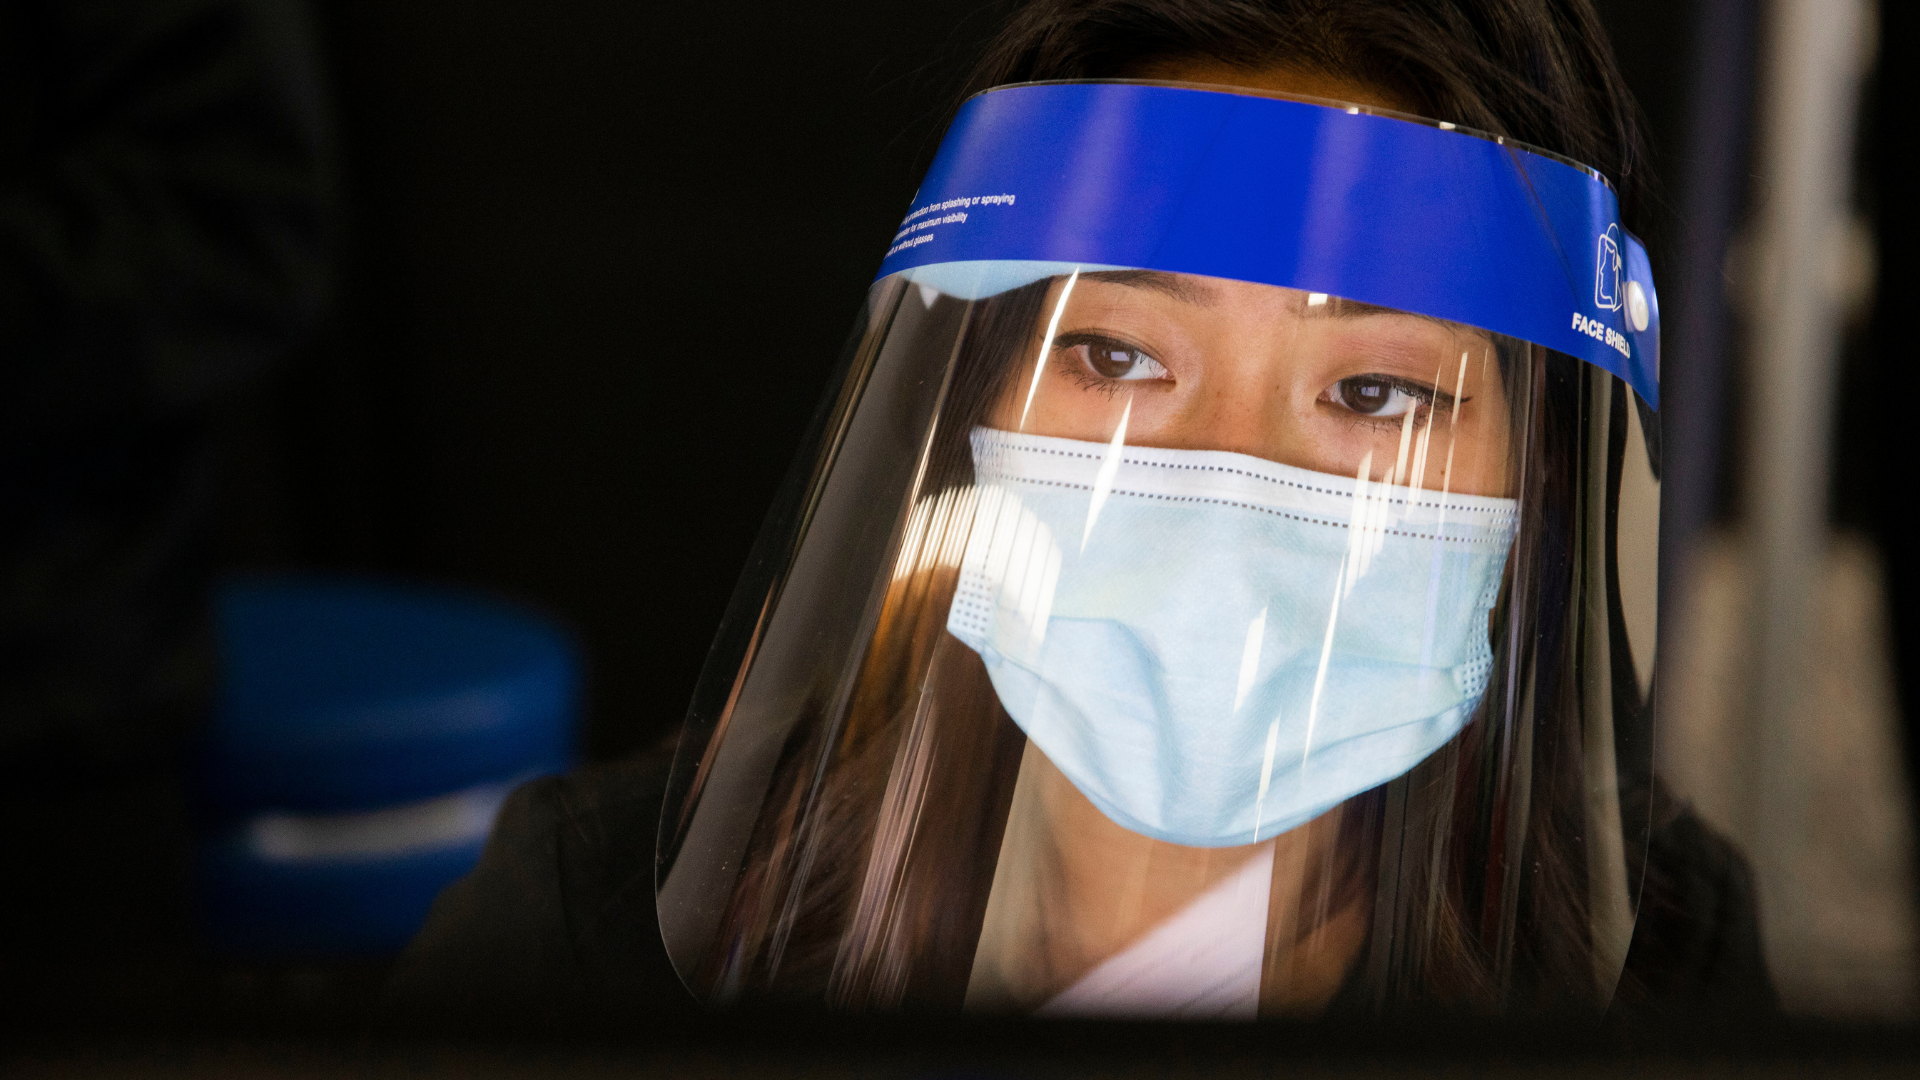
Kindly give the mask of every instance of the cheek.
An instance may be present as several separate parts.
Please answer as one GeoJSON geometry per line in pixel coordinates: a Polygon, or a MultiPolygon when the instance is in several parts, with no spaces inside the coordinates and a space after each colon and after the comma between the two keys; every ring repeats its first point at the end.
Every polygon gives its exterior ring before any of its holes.
{"type": "Polygon", "coordinates": [[[1035,365],[1031,360],[1016,365],[989,411],[984,423],[996,429],[1087,441],[1106,441],[1110,436],[1128,396],[1125,390],[1110,395],[1086,389],[1056,363],[1047,364],[1035,385],[1035,365]]]}
{"type": "Polygon", "coordinates": [[[1021,405],[1032,373],[1031,365],[1016,365],[1008,372],[998,393],[990,403],[981,421],[985,426],[1003,430],[1011,430],[1017,427],[1021,405]]]}
{"type": "Polygon", "coordinates": [[[1458,472],[1454,487],[1463,494],[1502,497],[1510,497],[1512,443],[1503,409],[1496,418],[1490,417],[1475,427],[1469,436],[1472,445],[1460,447],[1455,459],[1458,472]]]}
{"type": "MultiPolygon", "coordinates": [[[[1039,387],[1034,387],[1035,361],[1040,345],[1039,338],[1035,339],[1022,346],[1015,359],[1009,364],[998,391],[982,420],[986,426],[1009,431],[1019,430],[1023,413],[1028,411],[1027,405],[1031,394],[1031,413],[1036,416],[1059,394],[1054,386],[1057,380],[1057,374],[1050,370],[1043,373],[1039,387]]],[[[1028,430],[1033,430],[1032,416],[1029,416],[1028,430]]]]}

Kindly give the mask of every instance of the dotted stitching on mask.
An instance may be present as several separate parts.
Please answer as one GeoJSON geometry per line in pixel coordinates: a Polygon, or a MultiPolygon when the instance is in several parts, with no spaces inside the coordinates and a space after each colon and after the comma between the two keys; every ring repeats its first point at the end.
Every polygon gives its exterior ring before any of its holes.
{"type": "MultiPolygon", "coordinates": [[[[1326,488],[1268,476],[1248,470],[1212,465],[1172,463],[1133,458],[1123,455],[1119,460],[1127,464],[1179,471],[1197,471],[1240,476],[1276,485],[1329,496],[1351,498],[1354,492],[1326,488]]],[[[1015,452],[1040,454],[1092,462],[1104,461],[1104,456],[1081,451],[1070,451],[1041,447],[1017,447],[1005,442],[989,441],[990,448],[1010,455],[1015,452]]],[[[1485,509],[1447,502],[1414,501],[1405,497],[1389,498],[1389,502],[1403,505],[1438,506],[1451,510],[1499,519],[1515,517],[1518,511],[1506,509],[1485,509]]]]}
{"type": "MultiPolygon", "coordinates": [[[[1246,509],[1305,523],[1341,528],[1350,528],[1350,523],[1304,516],[1257,505],[1218,498],[1195,496],[1175,496],[1116,489],[1110,489],[1109,495],[1122,495],[1178,503],[1192,503],[1211,504],[1246,509]]],[[[1506,547],[1507,539],[1481,539],[1446,536],[1394,529],[1381,529],[1382,534],[1421,540],[1434,540],[1456,544],[1496,547],[1506,547]]],[[[1011,482],[1084,491],[1092,491],[1091,486],[1064,481],[1038,480],[1026,478],[1001,478],[1001,482],[1011,482]]]]}
{"type": "Polygon", "coordinates": [[[956,595],[951,608],[959,612],[959,617],[964,620],[971,617],[980,629],[985,629],[998,606],[989,597],[974,595],[956,595]]]}
{"type": "MultiPolygon", "coordinates": [[[[964,565],[956,588],[954,605],[958,606],[969,601],[982,602],[991,600],[992,589],[991,583],[983,572],[969,565],[964,565]]],[[[984,609],[991,610],[991,605],[987,604],[984,609]]]]}
{"type": "Polygon", "coordinates": [[[1470,697],[1476,697],[1483,694],[1489,681],[1492,665],[1490,652],[1486,656],[1473,658],[1455,669],[1455,678],[1462,691],[1470,697]]]}

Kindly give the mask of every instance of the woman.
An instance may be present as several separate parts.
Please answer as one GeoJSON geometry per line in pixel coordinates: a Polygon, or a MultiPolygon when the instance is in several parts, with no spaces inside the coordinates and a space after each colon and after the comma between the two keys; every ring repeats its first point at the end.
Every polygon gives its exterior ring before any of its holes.
{"type": "MultiPolygon", "coordinates": [[[[1360,3],[1050,0],[1025,7],[989,52],[976,85],[997,89],[964,106],[877,280],[811,475],[764,537],[690,716],[660,825],[658,916],[673,967],[708,1002],[772,995],[849,1007],[1222,1018],[1450,1006],[1485,1012],[1596,1009],[1656,994],[1766,999],[1744,874],[1734,855],[1654,798],[1651,776],[1651,539],[1657,512],[1657,308],[1644,255],[1613,209],[1630,221],[1643,197],[1631,106],[1584,2],[1360,3]]],[[[608,900],[604,849],[585,855],[589,885],[527,865],[508,846],[557,826],[531,818],[532,793],[509,811],[487,862],[443,901],[398,984],[423,998],[459,951],[499,947],[503,883],[529,881],[543,911],[608,900]]],[[[646,825],[632,770],[548,788],[545,798],[627,799],[626,860],[646,825]]],[[[501,959],[490,978],[582,976],[573,965],[501,959]]],[[[577,938],[559,950],[620,971],[626,963],[577,938]]],[[[629,906],[618,934],[653,949],[629,906]]]]}

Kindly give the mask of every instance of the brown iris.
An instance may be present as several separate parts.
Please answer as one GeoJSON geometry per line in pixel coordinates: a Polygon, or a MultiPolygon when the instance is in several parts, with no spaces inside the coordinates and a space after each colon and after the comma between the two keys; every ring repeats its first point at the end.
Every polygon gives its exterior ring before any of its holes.
{"type": "Polygon", "coordinates": [[[1375,377],[1362,376],[1341,380],[1339,391],[1342,403],[1354,412],[1366,415],[1376,414],[1389,403],[1396,388],[1392,381],[1375,377]]]}
{"type": "Polygon", "coordinates": [[[1089,342],[1083,346],[1087,351],[1089,366],[1102,377],[1120,379],[1135,371],[1144,358],[1138,351],[1114,346],[1110,344],[1089,342]]]}

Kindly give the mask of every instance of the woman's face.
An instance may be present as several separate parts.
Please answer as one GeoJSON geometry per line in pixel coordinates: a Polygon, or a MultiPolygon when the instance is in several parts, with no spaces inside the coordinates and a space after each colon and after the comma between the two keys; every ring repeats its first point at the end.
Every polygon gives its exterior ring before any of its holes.
{"type": "Polygon", "coordinates": [[[992,427],[1102,443],[1113,439],[1124,418],[1126,445],[1231,451],[1324,473],[1353,476],[1365,469],[1370,479],[1474,495],[1508,495],[1509,407],[1491,339],[1485,333],[1430,318],[1289,289],[1146,270],[1086,274],[1053,282],[1034,334],[992,415],[992,427]]]}

